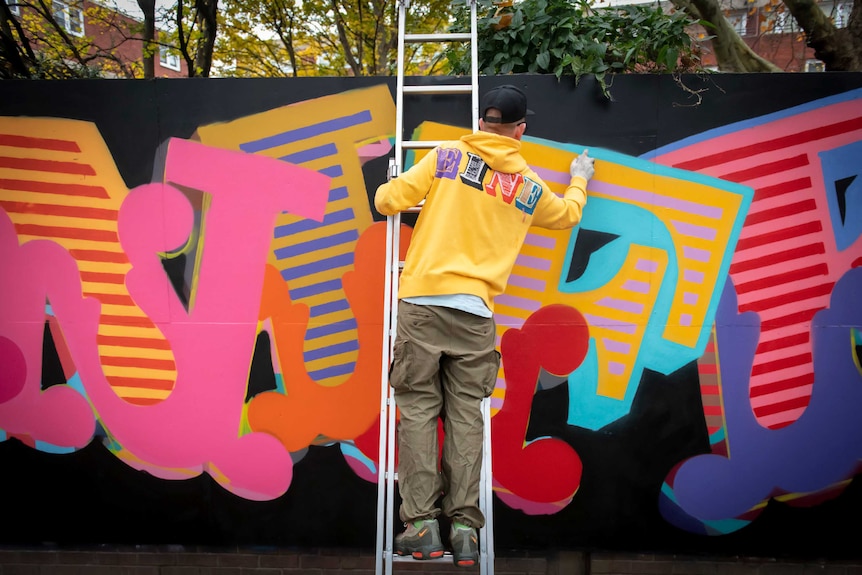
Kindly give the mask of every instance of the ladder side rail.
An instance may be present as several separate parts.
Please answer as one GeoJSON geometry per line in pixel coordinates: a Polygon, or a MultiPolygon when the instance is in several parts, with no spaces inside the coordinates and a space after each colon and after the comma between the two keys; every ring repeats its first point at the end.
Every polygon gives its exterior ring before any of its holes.
{"type": "Polygon", "coordinates": [[[397,286],[399,269],[400,215],[387,217],[385,278],[384,289],[384,306],[381,387],[381,402],[378,451],[378,514],[377,537],[378,550],[383,552],[382,557],[378,551],[375,569],[375,574],[391,573],[393,542],[390,522],[394,505],[394,470],[395,402],[392,390],[389,384],[389,367],[392,358],[397,312],[397,286]]]}
{"type": "MultiPolygon", "coordinates": [[[[390,223],[387,219],[387,228],[385,248],[384,308],[383,312],[382,333],[383,342],[382,349],[378,451],[377,464],[377,525],[376,538],[378,551],[384,549],[386,520],[385,507],[388,492],[386,488],[386,475],[388,420],[388,402],[389,388],[388,377],[391,354],[390,335],[392,327],[391,320],[391,291],[392,293],[390,266],[393,259],[393,238],[389,228],[390,223]]],[[[381,554],[377,552],[375,566],[375,575],[382,575],[383,569],[382,562],[384,558],[381,554]]]]}
{"type": "Polygon", "coordinates": [[[478,47],[477,0],[470,0],[470,18],[471,22],[470,39],[471,61],[472,108],[472,121],[473,133],[479,130],[478,120],[479,113],[478,58],[478,47]]]}
{"type": "MultiPolygon", "coordinates": [[[[490,398],[484,398],[482,402],[483,432],[483,450],[482,465],[480,475],[480,506],[485,516],[485,527],[479,531],[480,555],[480,575],[494,575],[494,540],[492,452],[490,398]]],[[[478,27],[477,0],[470,0],[470,40],[471,62],[471,108],[472,128],[473,132],[478,132],[479,126],[478,45],[478,27]]]]}
{"type": "MultiPolygon", "coordinates": [[[[388,525],[386,536],[386,563],[388,567],[388,573],[392,573],[392,561],[395,554],[394,534],[395,512],[395,477],[396,473],[395,462],[395,436],[397,425],[395,416],[397,409],[395,402],[395,391],[390,385],[389,392],[388,432],[386,438],[386,488],[389,496],[386,500],[386,521],[388,525]]],[[[393,329],[396,324],[395,319],[398,313],[397,306],[398,293],[394,291],[395,306],[392,311],[393,322],[392,320],[393,329]]]]}
{"type": "MultiPolygon", "coordinates": [[[[385,404],[385,424],[381,423],[381,434],[380,440],[382,459],[385,462],[383,472],[385,480],[384,514],[383,521],[378,521],[378,529],[385,528],[384,541],[378,540],[378,557],[383,551],[382,575],[391,575],[393,571],[394,539],[393,517],[395,494],[395,424],[396,405],[393,391],[388,381],[388,369],[388,360],[385,387],[381,392],[382,400],[385,404]],[[385,438],[382,433],[385,426],[385,438]]],[[[385,344],[387,359],[391,360],[397,321],[397,298],[400,267],[400,214],[387,217],[387,247],[391,247],[391,251],[387,251],[386,305],[388,313],[384,321],[386,325],[385,344]]],[[[390,177],[396,177],[401,174],[403,163],[403,130],[405,30],[406,11],[410,0],[398,0],[398,35],[396,91],[396,116],[394,154],[394,164],[391,168],[390,177]]]]}
{"type": "Polygon", "coordinates": [[[484,423],[483,440],[483,452],[481,472],[480,506],[485,516],[485,527],[479,531],[480,555],[480,575],[493,575],[494,571],[493,496],[491,428],[490,398],[484,398],[482,402],[482,415],[484,423]]]}
{"type": "MultiPolygon", "coordinates": [[[[386,575],[391,575],[394,552],[394,530],[393,525],[395,493],[395,453],[396,419],[396,403],[393,390],[387,380],[387,430],[385,451],[386,455],[386,502],[385,519],[387,527],[386,531],[385,552],[386,575]]],[[[388,344],[391,356],[394,343],[397,320],[398,290],[398,278],[400,271],[400,231],[401,219],[400,214],[388,217],[388,223],[391,227],[390,233],[393,243],[392,259],[389,263],[391,291],[389,295],[390,323],[388,344]]]]}
{"type": "Polygon", "coordinates": [[[404,93],[405,28],[406,12],[409,0],[398,0],[398,33],[397,56],[396,99],[396,111],[395,144],[394,154],[396,166],[394,176],[401,175],[404,160],[403,155],[403,132],[404,128],[403,115],[404,93]]]}

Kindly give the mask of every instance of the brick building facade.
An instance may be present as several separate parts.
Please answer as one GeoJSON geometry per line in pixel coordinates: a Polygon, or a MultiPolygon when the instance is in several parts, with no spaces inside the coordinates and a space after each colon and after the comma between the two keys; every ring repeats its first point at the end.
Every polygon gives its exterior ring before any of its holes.
{"type": "MultiPolygon", "coordinates": [[[[815,58],[813,49],[805,44],[805,34],[782,3],[769,0],[725,0],[723,3],[727,19],[743,40],[754,52],[787,72],[815,72],[824,70],[823,63],[815,58]]],[[[852,0],[826,0],[818,3],[822,11],[831,18],[837,27],[842,28],[846,26],[852,7],[852,0]]],[[[716,67],[717,63],[711,50],[707,49],[703,55],[703,63],[705,67],[716,67]]],[[[708,32],[702,29],[697,33],[701,37],[707,36],[708,32]]]]}
{"type": "MultiPolygon", "coordinates": [[[[375,558],[372,550],[340,549],[267,550],[158,548],[100,549],[0,549],[0,574],[52,575],[62,573],[81,575],[320,575],[328,573],[346,575],[373,575],[375,571],[375,558]]],[[[549,551],[544,553],[497,556],[492,573],[499,575],[805,575],[857,575],[862,572],[860,561],[818,560],[798,560],[734,556],[718,557],[602,552],[549,551]]],[[[410,561],[394,565],[393,572],[429,575],[443,575],[459,573],[479,573],[479,569],[456,568],[450,563],[410,561]]]]}
{"type": "MultiPolygon", "coordinates": [[[[85,0],[53,0],[50,6],[51,14],[57,27],[57,34],[50,34],[54,38],[61,38],[64,34],[70,43],[74,43],[87,57],[95,56],[90,65],[100,68],[102,77],[132,78],[143,76],[143,21],[118,9],[114,3],[85,0]]],[[[53,27],[30,3],[17,0],[6,0],[14,17],[18,18],[36,52],[45,47],[45,42],[40,39],[45,33],[38,30],[43,27],[49,30],[53,27]]],[[[186,63],[178,54],[163,47],[155,58],[154,77],[173,78],[188,77],[188,69],[186,63]]]]}

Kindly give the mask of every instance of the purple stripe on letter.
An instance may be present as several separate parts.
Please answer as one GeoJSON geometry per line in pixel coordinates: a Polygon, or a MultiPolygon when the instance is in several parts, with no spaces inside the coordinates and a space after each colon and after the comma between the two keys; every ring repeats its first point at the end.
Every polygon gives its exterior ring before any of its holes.
{"type": "Polygon", "coordinates": [[[539,166],[530,166],[539,176],[543,180],[547,183],[559,183],[568,186],[572,180],[569,172],[562,172],[555,170],[553,170],[539,166]]]}
{"type": "Polygon", "coordinates": [[[516,260],[516,265],[518,265],[543,271],[548,271],[550,268],[550,261],[544,258],[532,257],[534,256],[519,255],[516,260]]]}
{"type": "Polygon", "coordinates": [[[685,280],[694,283],[702,283],[704,279],[704,273],[699,271],[691,270],[685,270],[683,276],[685,280]]]}
{"type": "Polygon", "coordinates": [[[605,337],[603,337],[602,342],[606,349],[611,352],[618,353],[629,353],[631,346],[630,344],[605,337]]]}
{"type": "Polygon", "coordinates": [[[616,375],[622,375],[625,371],[625,365],[619,362],[613,361],[608,361],[608,369],[611,374],[616,375]]]}
{"type": "Polygon", "coordinates": [[[544,292],[546,287],[546,281],[535,279],[519,275],[511,275],[507,284],[536,291],[544,292]]]}
{"type": "Polygon", "coordinates": [[[650,260],[639,259],[635,265],[635,268],[640,271],[651,273],[655,273],[658,269],[658,262],[650,260]]]}
{"type": "Polygon", "coordinates": [[[642,304],[616,298],[606,297],[598,301],[598,305],[621,311],[632,313],[642,313],[644,305],[642,304]]]}
{"type": "Polygon", "coordinates": [[[683,253],[684,257],[697,261],[702,262],[708,262],[710,258],[710,252],[706,250],[689,246],[683,246],[683,253]]]}
{"type": "Polygon", "coordinates": [[[646,204],[651,206],[668,208],[714,219],[720,219],[723,211],[719,207],[707,206],[693,202],[666,197],[656,193],[610,184],[606,182],[591,180],[590,191],[646,204]]]}
{"type": "Polygon", "coordinates": [[[635,280],[627,280],[623,285],[623,289],[629,291],[640,293],[648,293],[650,287],[649,283],[643,281],[635,280]]]}
{"type": "Polygon", "coordinates": [[[689,292],[685,292],[683,296],[683,300],[685,304],[690,305],[696,305],[699,299],[699,295],[695,293],[689,292]]]}
{"type": "Polygon", "coordinates": [[[530,234],[528,233],[525,239],[525,245],[534,246],[549,249],[553,249],[556,245],[556,241],[554,238],[542,236],[535,234],[530,234]]]}
{"type": "Polygon", "coordinates": [[[495,298],[495,304],[503,305],[531,311],[535,311],[541,307],[541,302],[521,297],[505,294],[501,294],[495,298]]]}
{"type": "Polygon", "coordinates": [[[713,241],[716,237],[717,231],[716,229],[680,221],[675,220],[671,220],[671,223],[678,232],[683,235],[694,237],[701,239],[713,241]]]}

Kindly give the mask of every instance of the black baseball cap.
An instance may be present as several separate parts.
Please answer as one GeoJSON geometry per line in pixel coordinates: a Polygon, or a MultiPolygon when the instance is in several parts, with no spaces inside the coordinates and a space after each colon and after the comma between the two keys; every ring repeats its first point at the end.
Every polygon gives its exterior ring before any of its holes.
{"type": "Polygon", "coordinates": [[[518,88],[512,85],[501,85],[486,92],[482,99],[481,110],[480,116],[485,122],[506,124],[516,122],[523,119],[528,115],[534,114],[531,110],[527,109],[527,102],[526,95],[518,88]],[[493,108],[498,109],[501,113],[501,117],[487,117],[486,113],[489,108],[493,108]]]}

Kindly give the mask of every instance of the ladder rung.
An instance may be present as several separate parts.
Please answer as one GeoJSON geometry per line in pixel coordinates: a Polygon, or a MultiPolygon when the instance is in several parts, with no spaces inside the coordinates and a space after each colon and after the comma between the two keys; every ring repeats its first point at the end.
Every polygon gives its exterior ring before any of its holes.
{"type": "Polygon", "coordinates": [[[456,84],[454,85],[429,85],[425,86],[419,85],[403,86],[403,92],[406,94],[433,94],[437,93],[456,94],[472,94],[472,86],[469,84],[456,84]]]}
{"type": "Polygon", "coordinates": [[[438,140],[406,140],[402,142],[402,149],[433,149],[439,145],[444,141],[438,140]]]}
{"type": "Polygon", "coordinates": [[[471,33],[441,33],[439,34],[405,34],[404,39],[405,42],[419,43],[422,42],[444,42],[455,41],[462,42],[471,40],[471,33]]]}

